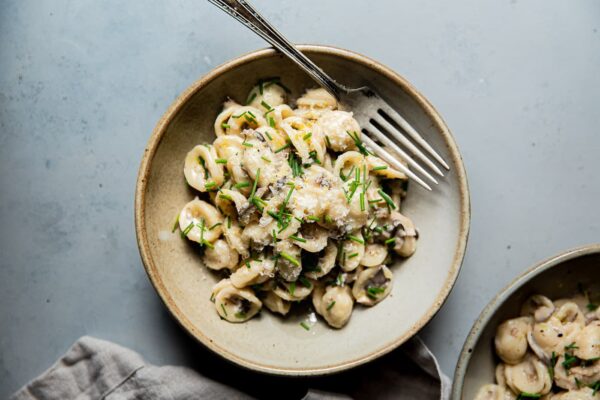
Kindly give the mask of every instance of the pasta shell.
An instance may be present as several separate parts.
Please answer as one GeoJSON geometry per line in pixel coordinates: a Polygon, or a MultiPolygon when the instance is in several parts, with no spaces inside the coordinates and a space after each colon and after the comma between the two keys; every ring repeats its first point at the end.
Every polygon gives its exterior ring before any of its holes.
{"type": "Polygon", "coordinates": [[[224,107],[221,113],[217,117],[214,124],[214,128],[215,134],[217,138],[227,134],[228,127],[227,122],[235,110],[242,106],[231,100],[224,103],[224,107]]]}
{"type": "MultiPolygon", "coordinates": [[[[335,244],[329,243],[318,259],[315,269],[305,273],[306,276],[311,279],[317,279],[322,277],[326,275],[334,268],[337,255],[337,248],[335,244]]],[[[304,269],[306,266],[303,261],[304,269]]]]}
{"type": "Polygon", "coordinates": [[[267,124],[266,120],[264,119],[263,114],[259,109],[249,106],[243,106],[235,109],[227,122],[228,127],[227,130],[227,134],[237,135],[241,135],[242,131],[246,129],[256,129],[267,124]]]}
{"type": "Polygon", "coordinates": [[[327,286],[320,302],[320,307],[318,311],[323,317],[329,325],[335,328],[342,328],[349,320],[351,316],[353,307],[353,300],[350,288],[347,286],[342,287],[338,286],[327,286]]]}
{"type": "Polygon", "coordinates": [[[249,249],[249,243],[245,239],[242,234],[242,229],[236,219],[228,216],[223,224],[223,234],[229,246],[236,250],[243,258],[248,258],[250,254],[249,249]]]}
{"type": "Polygon", "coordinates": [[[521,317],[512,319],[505,321],[499,325],[496,331],[495,342],[496,354],[506,363],[512,365],[521,362],[527,351],[528,346],[527,335],[531,331],[532,321],[532,317],[521,317]]]}
{"type": "Polygon", "coordinates": [[[271,107],[276,107],[286,102],[286,92],[281,86],[271,83],[259,83],[259,85],[254,86],[248,94],[249,106],[268,111],[267,105],[271,107]]]}
{"type": "Polygon", "coordinates": [[[307,279],[303,279],[292,282],[280,281],[277,285],[273,291],[276,295],[287,301],[298,301],[304,299],[310,295],[314,287],[314,283],[307,279]]]}
{"type": "Polygon", "coordinates": [[[576,341],[577,349],[574,350],[574,355],[585,360],[596,359],[600,358],[600,321],[595,320],[591,322],[581,330],[577,337],[576,341]]]}
{"type": "Polygon", "coordinates": [[[217,225],[211,231],[208,228],[223,222],[222,216],[214,206],[196,197],[196,198],[185,205],[179,215],[179,226],[182,232],[186,233],[187,238],[192,241],[200,243],[203,241],[214,242],[221,235],[222,231],[221,225],[217,225]]]}
{"type": "Polygon", "coordinates": [[[210,183],[213,189],[221,185],[224,181],[223,167],[216,163],[217,156],[213,146],[208,147],[204,145],[197,145],[188,153],[185,159],[184,172],[185,177],[188,184],[197,190],[203,192],[208,190],[206,185],[210,183]]]}
{"type": "Polygon", "coordinates": [[[301,248],[309,252],[319,252],[327,246],[328,236],[327,230],[323,229],[319,225],[311,223],[303,225],[298,234],[297,237],[302,240],[295,241],[296,245],[301,248]]]}
{"type": "Polygon", "coordinates": [[[274,277],[274,262],[270,258],[263,254],[259,261],[249,259],[243,262],[235,272],[231,274],[230,279],[233,285],[238,288],[241,288],[256,284],[262,283],[274,277]]]}
{"type": "Polygon", "coordinates": [[[364,254],[360,260],[360,264],[367,267],[374,267],[383,264],[388,255],[388,252],[386,246],[376,243],[372,243],[365,246],[364,254]]]}
{"type": "Polygon", "coordinates": [[[552,389],[552,383],[546,365],[534,356],[529,353],[522,361],[514,365],[506,365],[505,371],[506,384],[516,393],[520,393],[524,392],[529,393],[546,394],[552,389]]]}
{"type": "Polygon", "coordinates": [[[342,270],[349,272],[353,271],[360,265],[360,261],[363,257],[365,248],[364,243],[364,239],[360,231],[355,231],[348,235],[348,238],[342,242],[342,246],[339,263],[342,270]]]}
{"type": "Polygon", "coordinates": [[[276,252],[279,256],[277,266],[279,275],[285,280],[289,282],[293,282],[297,280],[302,270],[301,259],[301,249],[293,244],[286,240],[278,241],[275,246],[276,252]]]}
{"type": "Polygon", "coordinates": [[[530,297],[526,300],[521,309],[521,316],[533,316],[536,322],[542,322],[548,320],[555,310],[555,307],[553,303],[550,299],[545,296],[537,294],[530,297]]]}
{"type": "Polygon", "coordinates": [[[393,248],[396,253],[404,257],[409,257],[416,251],[417,232],[413,223],[412,220],[396,211],[392,211],[391,215],[392,225],[396,228],[395,235],[395,243],[393,248]]]}
{"type": "Polygon", "coordinates": [[[297,99],[296,103],[298,108],[296,112],[306,118],[317,120],[323,113],[333,109],[336,109],[338,105],[336,99],[328,92],[324,89],[319,88],[315,89],[310,89],[306,91],[304,95],[297,99]]]}
{"type": "Polygon", "coordinates": [[[203,256],[203,263],[209,268],[214,270],[229,269],[233,269],[236,267],[239,260],[239,255],[236,250],[230,247],[225,240],[219,239],[213,243],[213,247],[207,247],[203,256]]]}
{"type": "Polygon", "coordinates": [[[392,288],[392,282],[393,274],[387,267],[383,265],[377,268],[367,268],[358,273],[357,277],[352,289],[352,293],[357,302],[368,306],[372,306],[383,300],[390,292],[392,288]]]}
{"type": "Polygon", "coordinates": [[[353,118],[353,114],[350,112],[336,110],[324,112],[317,121],[324,135],[328,138],[327,142],[329,147],[336,152],[342,152],[355,150],[356,146],[354,140],[348,132],[356,133],[360,139],[361,134],[361,130],[357,121],[353,118]]]}
{"type": "Polygon", "coordinates": [[[268,291],[262,299],[263,305],[267,307],[272,312],[280,314],[284,316],[288,314],[291,308],[291,303],[284,300],[279,296],[272,291],[268,291]]]}
{"type": "Polygon", "coordinates": [[[239,322],[244,322],[251,318],[259,312],[262,306],[261,301],[255,296],[251,290],[247,289],[239,289],[232,286],[227,286],[218,291],[215,296],[215,306],[218,313],[222,318],[230,322],[238,323],[239,322]]]}

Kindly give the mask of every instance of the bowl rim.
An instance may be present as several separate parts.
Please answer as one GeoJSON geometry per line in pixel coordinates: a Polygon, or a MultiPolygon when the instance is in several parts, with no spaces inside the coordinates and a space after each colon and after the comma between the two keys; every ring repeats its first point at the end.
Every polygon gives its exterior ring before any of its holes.
{"type": "Polygon", "coordinates": [[[453,259],[445,281],[434,302],[415,324],[402,335],[365,356],[315,368],[285,368],[264,364],[243,358],[217,345],[192,324],[176,305],[159,277],[155,263],[151,255],[145,220],[145,199],[147,180],[154,155],[160,142],[170,123],[191,97],[218,76],[230,70],[258,59],[268,58],[278,54],[273,48],[265,48],[249,52],[218,66],[201,77],[184,90],[169,107],[159,120],[148,141],[140,165],[136,185],[134,207],[136,238],[143,265],[151,282],[165,306],[181,326],[198,341],[222,357],[240,366],[263,373],[287,376],[316,376],[340,372],[368,362],[388,353],[408,340],[427,324],[439,310],[447,298],[457,279],[464,257],[470,226],[470,198],[465,168],[455,140],[446,124],[433,105],[404,78],[389,68],[359,53],[335,47],[320,45],[297,45],[300,50],[309,54],[321,54],[330,55],[363,65],[386,77],[402,88],[424,111],[433,122],[435,128],[442,136],[449,151],[452,165],[455,170],[459,184],[460,204],[459,233],[453,259]]]}
{"type": "Polygon", "coordinates": [[[473,325],[464,343],[459,356],[455,370],[451,394],[451,398],[455,400],[461,399],[462,395],[466,371],[472,356],[472,351],[489,321],[501,305],[505,303],[515,292],[531,280],[552,268],[571,260],[592,254],[596,254],[600,253],[600,243],[593,243],[569,249],[541,261],[535,264],[515,278],[498,293],[486,306],[482,311],[473,325]]]}

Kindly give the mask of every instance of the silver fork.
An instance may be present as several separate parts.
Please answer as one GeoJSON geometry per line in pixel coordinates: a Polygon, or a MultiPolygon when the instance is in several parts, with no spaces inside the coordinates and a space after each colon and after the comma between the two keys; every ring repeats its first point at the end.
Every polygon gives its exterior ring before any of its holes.
{"type": "Polygon", "coordinates": [[[409,123],[372,89],[368,87],[349,88],[336,82],[291,43],[267,21],[245,0],[208,0],[253,31],[294,62],[341,103],[350,107],[364,134],[362,140],[370,150],[394,167],[402,171],[410,178],[428,190],[432,188],[417,173],[433,184],[439,183],[434,176],[415,160],[419,159],[427,168],[443,178],[443,172],[429,156],[446,169],[451,169],[444,160],[409,123]],[[401,157],[412,170],[397,160],[392,153],[401,157]],[[373,138],[377,139],[381,144],[376,143],[373,138]]]}

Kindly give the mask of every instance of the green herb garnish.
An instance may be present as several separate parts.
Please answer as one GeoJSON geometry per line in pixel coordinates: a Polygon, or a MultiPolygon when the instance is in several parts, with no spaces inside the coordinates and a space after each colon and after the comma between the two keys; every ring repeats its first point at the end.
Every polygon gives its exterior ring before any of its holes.
{"type": "Polygon", "coordinates": [[[384,292],[385,292],[385,288],[377,287],[368,287],[366,291],[368,297],[372,298],[373,299],[377,299],[378,295],[384,292]]]}
{"type": "Polygon", "coordinates": [[[390,196],[385,193],[382,189],[378,189],[378,192],[382,197],[388,205],[390,208],[395,210],[397,208],[390,196]]]}
{"type": "Polygon", "coordinates": [[[228,315],[226,310],[223,304],[221,302],[221,308],[223,312],[225,315],[226,316],[228,315]]]}
{"type": "Polygon", "coordinates": [[[310,326],[306,323],[305,322],[301,322],[300,325],[301,326],[307,331],[311,330],[310,329],[310,326]]]}
{"type": "Polygon", "coordinates": [[[249,96],[246,101],[246,105],[250,104],[257,96],[256,92],[251,92],[249,96]]]}
{"type": "Polygon", "coordinates": [[[296,266],[300,266],[300,262],[293,256],[283,251],[279,253],[281,256],[282,257],[291,263],[296,266]]]}
{"type": "Polygon", "coordinates": [[[306,239],[299,237],[295,235],[291,235],[290,238],[291,239],[302,243],[306,243],[307,241],[306,239]]]}
{"type": "Polygon", "coordinates": [[[290,147],[290,143],[289,142],[287,143],[281,147],[275,150],[274,153],[278,153],[289,147],[290,147]]]}
{"type": "Polygon", "coordinates": [[[267,103],[263,100],[262,99],[261,104],[266,110],[270,111],[274,108],[272,107],[267,103]]]}
{"type": "Polygon", "coordinates": [[[239,189],[251,186],[250,185],[250,182],[244,181],[246,182],[240,182],[234,185],[233,188],[238,189],[239,189]]]}
{"type": "Polygon", "coordinates": [[[327,306],[326,310],[329,311],[333,308],[336,303],[336,301],[333,301],[327,306]]]}
{"type": "Polygon", "coordinates": [[[360,153],[366,156],[370,155],[371,154],[364,145],[362,141],[360,139],[357,132],[353,132],[347,131],[345,132],[351,137],[354,142],[360,153]]]}
{"type": "Polygon", "coordinates": [[[384,170],[388,168],[388,166],[378,166],[376,167],[375,167],[371,170],[375,171],[384,170]]]}
{"type": "Polygon", "coordinates": [[[303,140],[306,141],[312,137],[312,132],[309,132],[303,136],[303,140]]]}
{"type": "Polygon", "coordinates": [[[271,160],[268,158],[264,156],[261,156],[261,159],[266,162],[269,163],[271,163],[271,160]]]}
{"type": "Polygon", "coordinates": [[[182,234],[183,236],[187,236],[189,232],[193,229],[194,225],[194,222],[190,222],[190,224],[183,230],[182,234]]]}
{"type": "Polygon", "coordinates": [[[348,235],[347,237],[348,239],[360,244],[364,245],[364,240],[362,240],[362,239],[352,235],[348,235]]]}
{"type": "Polygon", "coordinates": [[[177,216],[173,225],[172,229],[172,233],[174,233],[177,229],[179,225],[179,218],[180,214],[177,214],[177,216]]]}

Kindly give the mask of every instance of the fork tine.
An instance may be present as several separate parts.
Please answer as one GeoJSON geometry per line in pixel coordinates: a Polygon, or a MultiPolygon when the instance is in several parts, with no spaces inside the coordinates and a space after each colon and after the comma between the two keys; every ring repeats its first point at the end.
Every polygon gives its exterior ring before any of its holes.
{"type": "MultiPolygon", "coordinates": [[[[418,158],[422,161],[437,174],[442,177],[445,175],[442,172],[427,156],[392,125],[380,115],[378,115],[372,118],[375,122],[400,141],[399,142],[410,150],[414,156],[418,158]]],[[[398,152],[398,146],[385,135],[382,130],[376,128],[374,124],[370,123],[370,125],[374,127],[373,132],[377,137],[381,141],[389,147],[391,147],[398,152]]]]}
{"type": "Polygon", "coordinates": [[[406,162],[418,172],[423,175],[434,184],[438,184],[437,180],[403,150],[394,143],[381,132],[376,126],[371,123],[367,127],[366,132],[373,134],[379,138],[383,138],[384,145],[386,145],[386,149],[381,148],[384,152],[389,148],[394,152],[401,156],[406,162]]]}
{"type": "MultiPolygon", "coordinates": [[[[414,140],[422,147],[443,166],[448,170],[450,170],[450,168],[444,160],[422,137],[403,117],[392,108],[384,101],[381,101],[380,107],[383,111],[387,113],[389,117],[393,120],[414,140]]],[[[399,136],[394,132],[391,132],[395,137],[399,136]]]]}
{"type": "Polygon", "coordinates": [[[396,168],[400,170],[427,190],[431,191],[433,189],[419,177],[411,171],[411,170],[395,159],[386,151],[367,136],[365,135],[360,139],[365,143],[377,153],[377,155],[396,168]]]}

